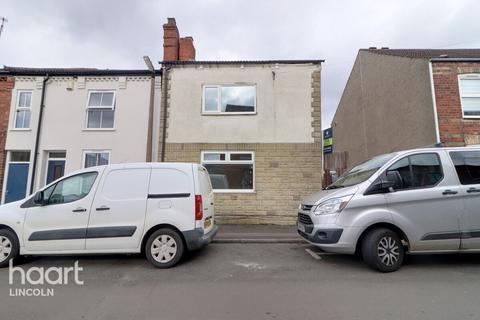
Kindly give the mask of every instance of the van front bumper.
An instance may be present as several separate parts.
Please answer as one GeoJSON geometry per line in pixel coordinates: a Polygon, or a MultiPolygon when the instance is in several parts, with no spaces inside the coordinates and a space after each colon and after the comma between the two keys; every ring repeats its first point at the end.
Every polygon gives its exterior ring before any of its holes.
{"type": "Polygon", "coordinates": [[[185,231],[184,230],[183,234],[186,244],[188,250],[196,250],[201,248],[209,244],[217,233],[219,228],[218,225],[214,225],[211,231],[205,234],[203,228],[197,228],[193,230],[185,231]]]}

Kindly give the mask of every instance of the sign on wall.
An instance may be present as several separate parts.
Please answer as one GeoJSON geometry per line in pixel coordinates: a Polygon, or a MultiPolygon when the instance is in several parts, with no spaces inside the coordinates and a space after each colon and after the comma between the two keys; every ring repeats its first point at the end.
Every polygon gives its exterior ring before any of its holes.
{"type": "Polygon", "coordinates": [[[323,130],[323,153],[325,154],[329,154],[333,152],[333,132],[332,128],[328,128],[328,129],[323,130]]]}

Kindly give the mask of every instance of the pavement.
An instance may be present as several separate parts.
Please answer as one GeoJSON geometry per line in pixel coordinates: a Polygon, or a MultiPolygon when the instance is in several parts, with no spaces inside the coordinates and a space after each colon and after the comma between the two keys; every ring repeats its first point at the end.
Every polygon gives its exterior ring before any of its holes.
{"type": "Polygon", "coordinates": [[[296,226],[263,225],[219,225],[219,231],[214,239],[214,242],[219,243],[300,243],[304,242],[297,232],[296,226]]]}
{"type": "Polygon", "coordinates": [[[141,255],[129,255],[60,257],[40,257],[28,258],[18,266],[27,271],[31,268],[72,267],[76,260],[83,269],[78,276],[84,285],[69,284],[49,286],[55,288],[54,297],[33,297],[9,296],[9,290],[20,287],[36,287],[31,285],[22,286],[16,276],[13,285],[9,285],[9,269],[0,269],[0,319],[49,319],[54,320],[77,319],[159,319],[163,320],[178,319],[240,320],[253,319],[363,319],[367,320],[388,319],[433,319],[437,320],[468,319],[479,319],[480,273],[480,254],[408,256],[402,269],[394,273],[384,274],[371,270],[358,257],[323,253],[310,245],[298,243],[213,243],[205,248],[190,254],[175,268],[163,270],[153,268],[141,255]]]}

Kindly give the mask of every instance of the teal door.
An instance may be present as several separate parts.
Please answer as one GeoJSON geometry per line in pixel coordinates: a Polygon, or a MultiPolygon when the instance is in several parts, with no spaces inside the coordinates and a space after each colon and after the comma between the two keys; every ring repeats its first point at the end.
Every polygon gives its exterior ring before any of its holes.
{"type": "Polygon", "coordinates": [[[5,203],[7,203],[23,199],[26,195],[27,185],[28,179],[29,163],[10,163],[8,170],[6,191],[5,198],[5,203]]]}

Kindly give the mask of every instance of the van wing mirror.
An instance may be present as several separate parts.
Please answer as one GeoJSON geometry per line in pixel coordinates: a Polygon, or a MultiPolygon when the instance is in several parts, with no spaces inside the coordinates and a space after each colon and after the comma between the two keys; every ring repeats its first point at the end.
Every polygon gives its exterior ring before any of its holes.
{"type": "Polygon", "coordinates": [[[366,195],[373,194],[377,194],[382,193],[391,192],[402,187],[402,180],[400,175],[398,171],[389,171],[385,174],[375,180],[365,193],[366,195]]]}
{"type": "Polygon", "coordinates": [[[393,190],[403,189],[403,182],[402,178],[400,174],[397,170],[392,170],[394,171],[387,171],[386,174],[386,180],[385,182],[389,184],[388,188],[393,188],[393,190]]]}
{"type": "Polygon", "coordinates": [[[43,205],[45,204],[44,193],[43,191],[38,191],[34,196],[33,201],[34,203],[39,205],[43,205]]]}

